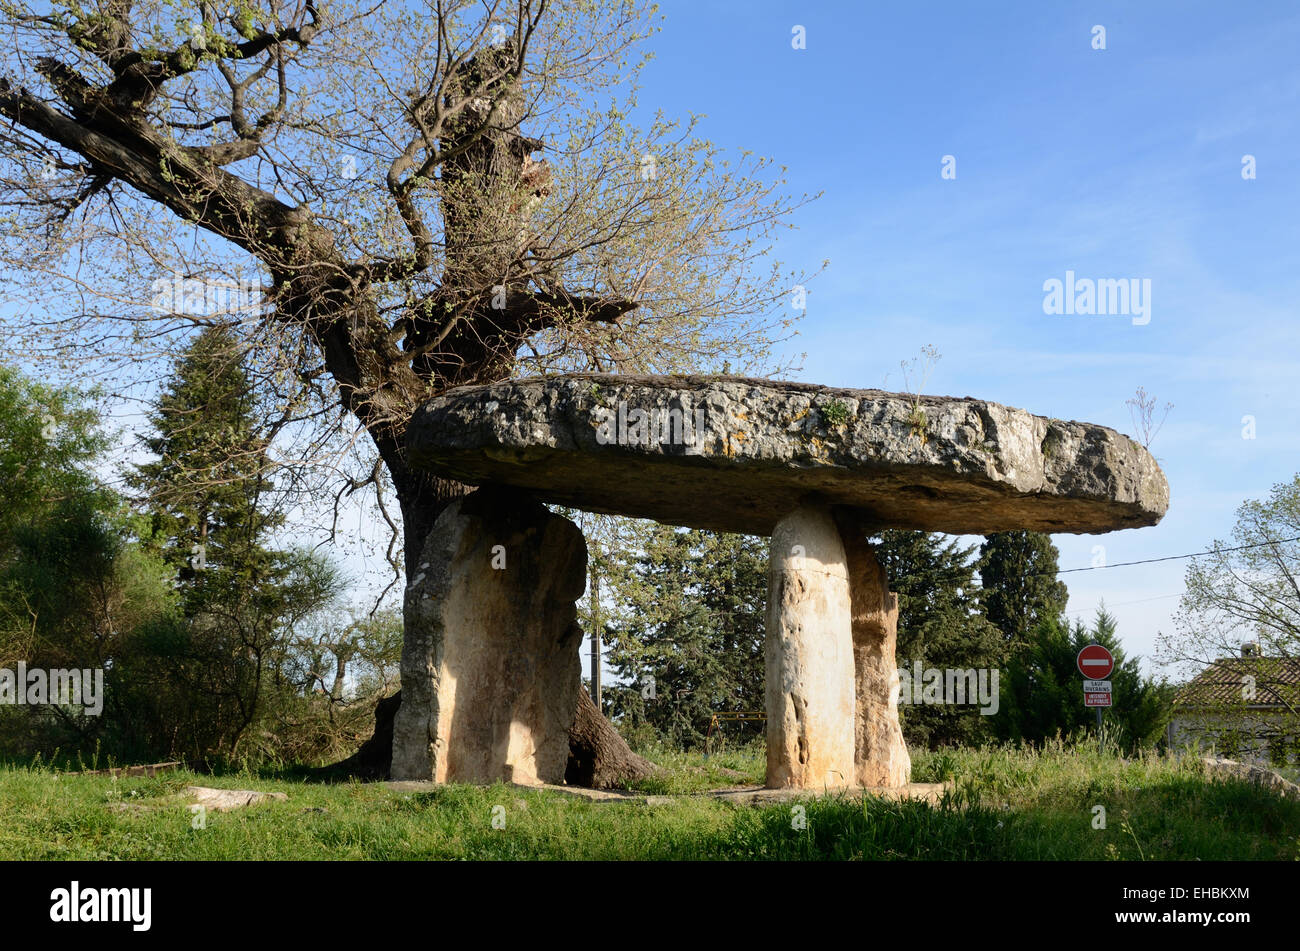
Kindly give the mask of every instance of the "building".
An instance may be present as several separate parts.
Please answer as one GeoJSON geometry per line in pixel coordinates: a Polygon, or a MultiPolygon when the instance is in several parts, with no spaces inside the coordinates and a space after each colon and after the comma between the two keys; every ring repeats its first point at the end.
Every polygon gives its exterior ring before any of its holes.
{"type": "Polygon", "coordinates": [[[1179,749],[1198,743],[1203,748],[1213,747],[1218,754],[1241,761],[1274,766],[1300,766],[1300,659],[1262,656],[1256,643],[1243,643],[1240,656],[1218,659],[1179,690],[1174,701],[1174,713],[1166,734],[1172,749],[1179,749]]]}

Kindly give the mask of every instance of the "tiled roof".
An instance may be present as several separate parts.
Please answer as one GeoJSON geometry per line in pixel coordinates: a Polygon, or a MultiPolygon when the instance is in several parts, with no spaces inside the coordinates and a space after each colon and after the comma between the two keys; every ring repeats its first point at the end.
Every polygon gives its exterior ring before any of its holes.
{"type": "Polygon", "coordinates": [[[1216,660],[1178,692],[1174,702],[1180,706],[1258,705],[1300,708],[1300,659],[1260,657],[1230,657],[1216,660]],[[1254,677],[1255,697],[1249,701],[1243,697],[1243,687],[1247,677],[1254,677]]]}

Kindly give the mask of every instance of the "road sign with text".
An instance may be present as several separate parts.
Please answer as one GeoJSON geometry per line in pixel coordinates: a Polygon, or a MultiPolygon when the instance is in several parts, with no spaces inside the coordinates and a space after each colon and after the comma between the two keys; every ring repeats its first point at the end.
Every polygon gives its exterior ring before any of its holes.
{"type": "Polygon", "coordinates": [[[1084,692],[1085,707],[1108,707],[1112,705],[1112,695],[1111,682],[1107,680],[1084,680],[1083,684],[1084,692]]]}

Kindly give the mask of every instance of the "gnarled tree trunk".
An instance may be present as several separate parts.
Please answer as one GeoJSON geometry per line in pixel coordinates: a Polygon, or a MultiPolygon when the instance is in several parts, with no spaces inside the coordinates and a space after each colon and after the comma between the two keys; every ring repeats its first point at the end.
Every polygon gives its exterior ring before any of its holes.
{"type": "Polygon", "coordinates": [[[588,693],[580,685],[577,698],[577,715],[570,733],[570,753],[566,779],[566,784],[594,788],[612,788],[623,787],[633,781],[647,777],[658,771],[658,767],[630,750],[627,744],[597,708],[588,693]]]}

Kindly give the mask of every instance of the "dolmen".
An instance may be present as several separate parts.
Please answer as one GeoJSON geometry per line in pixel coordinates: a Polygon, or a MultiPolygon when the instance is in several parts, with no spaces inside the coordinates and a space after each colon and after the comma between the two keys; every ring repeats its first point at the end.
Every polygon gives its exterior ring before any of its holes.
{"type": "Polygon", "coordinates": [[[401,667],[403,699],[394,724],[392,778],[440,781],[562,783],[581,680],[576,603],[586,587],[586,545],[579,528],[543,503],[697,528],[769,536],[771,548],[765,641],[768,787],[781,788],[897,787],[910,781],[910,760],[899,724],[895,662],[898,604],[867,537],[889,527],[975,535],[1011,530],[1091,534],[1156,524],[1168,509],[1169,486],[1151,454],[1129,437],[1102,426],[1042,417],[991,402],[721,376],[636,376],[585,374],[524,379],[449,390],[420,409],[407,430],[408,464],[478,488],[442,511],[406,591],[407,633],[401,667]]]}

